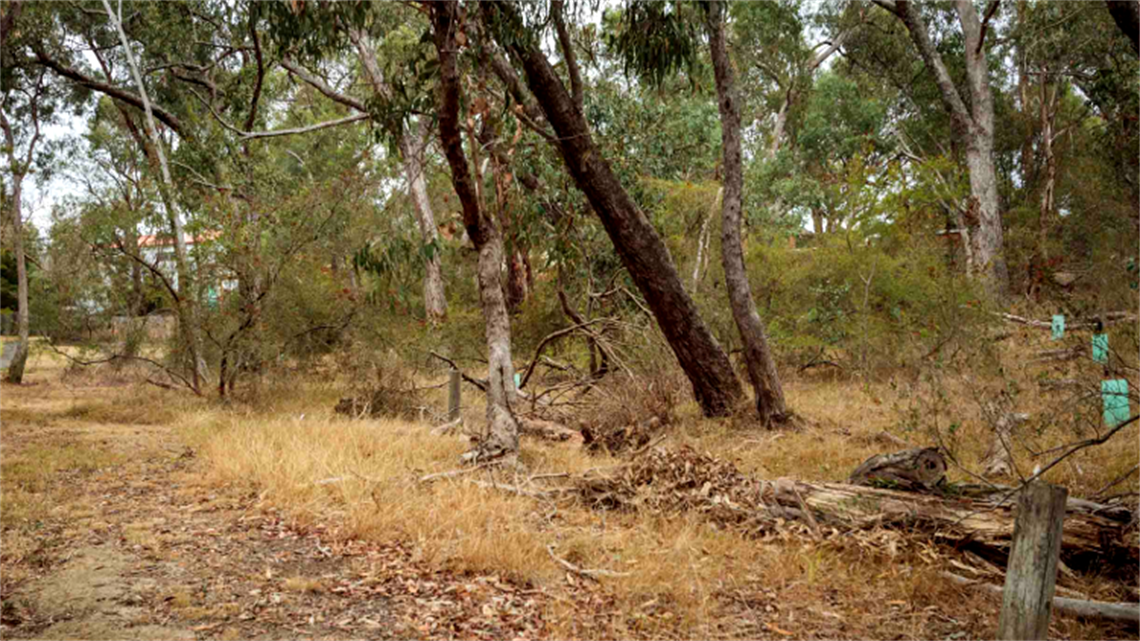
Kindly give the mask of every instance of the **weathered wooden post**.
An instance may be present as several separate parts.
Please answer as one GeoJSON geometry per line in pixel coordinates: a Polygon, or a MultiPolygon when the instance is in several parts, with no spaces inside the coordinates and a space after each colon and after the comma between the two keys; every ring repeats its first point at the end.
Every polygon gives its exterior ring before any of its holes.
{"type": "Polygon", "coordinates": [[[449,387],[448,410],[448,421],[454,421],[460,419],[461,403],[461,378],[459,370],[453,367],[449,372],[449,387]]]}
{"type": "Polygon", "coordinates": [[[1007,569],[997,638],[1003,640],[1034,640],[1047,638],[1060,552],[1068,489],[1038,481],[1031,483],[1022,490],[1007,569]]]}

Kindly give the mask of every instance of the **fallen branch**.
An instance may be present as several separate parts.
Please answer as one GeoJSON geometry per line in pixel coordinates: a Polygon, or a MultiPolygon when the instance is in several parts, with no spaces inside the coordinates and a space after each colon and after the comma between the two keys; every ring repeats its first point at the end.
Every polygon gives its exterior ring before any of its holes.
{"type": "Polygon", "coordinates": [[[429,474],[418,479],[419,484],[447,478],[453,478],[483,469],[494,465],[494,463],[486,463],[467,468],[465,468],[444,472],[429,474]]]}
{"type": "MultiPolygon", "coordinates": [[[[1076,616],[1134,623],[1140,623],[1140,604],[1124,603],[1115,603],[1077,599],[1055,596],[1052,605],[1057,611],[1076,616]]],[[[976,587],[995,595],[1002,596],[1003,588],[999,586],[977,580],[964,577],[948,572],[941,572],[940,575],[958,585],[976,587]]]]}
{"type": "Polygon", "coordinates": [[[630,576],[630,573],[613,571],[600,569],[585,569],[575,565],[568,561],[559,557],[555,554],[553,545],[548,545],[547,550],[552,559],[561,566],[571,572],[597,582],[599,577],[623,577],[630,576]]]}
{"type": "MultiPolygon", "coordinates": [[[[1137,322],[1138,316],[1133,313],[1121,311],[1117,312],[1107,312],[1090,320],[1066,322],[1065,330],[1095,329],[1101,326],[1107,326],[1123,322],[1137,322]]],[[[994,314],[1006,321],[1021,324],[1040,329],[1052,329],[1052,322],[1044,321],[1017,316],[1012,314],[995,312],[994,314]]]]}

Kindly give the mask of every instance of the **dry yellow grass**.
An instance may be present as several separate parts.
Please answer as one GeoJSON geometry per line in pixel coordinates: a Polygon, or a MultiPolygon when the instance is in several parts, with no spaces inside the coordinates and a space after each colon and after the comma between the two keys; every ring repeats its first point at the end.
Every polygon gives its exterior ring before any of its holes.
{"type": "MultiPolygon", "coordinates": [[[[401,420],[346,420],[330,412],[342,390],[334,381],[295,376],[262,382],[255,401],[233,407],[143,387],[107,388],[86,373],[38,395],[33,387],[4,392],[5,525],[44,509],[38,470],[77,469],[128,454],[114,445],[115,434],[145,435],[147,429],[174,429],[201,454],[200,483],[250,487],[259,493],[263,506],[281,508],[301,525],[322,522],[343,538],[396,539],[413,546],[424,561],[457,570],[489,571],[546,589],[557,598],[548,614],[553,637],[864,637],[925,638],[958,628],[978,637],[992,631],[997,603],[939,581],[945,550],[897,535],[873,543],[843,537],[819,543],[792,535],[756,540],[714,526],[692,515],[608,514],[569,504],[554,505],[466,483],[467,479],[489,480],[487,470],[426,485],[416,481],[424,474],[454,469],[467,444],[462,438],[433,436],[427,424],[401,420]],[[577,566],[626,572],[628,576],[606,579],[600,590],[605,606],[588,614],[556,596],[575,578],[549,558],[547,547],[577,566]],[[39,449],[24,441],[29,430],[49,434],[81,421],[108,444],[63,439],[39,449]]],[[[841,481],[861,460],[890,448],[869,438],[884,430],[918,445],[930,444],[928,433],[905,430],[899,409],[908,401],[896,386],[823,377],[788,380],[785,391],[796,411],[811,420],[802,431],[768,432],[749,428],[746,421],[701,419],[691,404],[679,408],[666,445],[684,444],[734,462],[745,472],[769,478],[789,476],[810,480],[841,481]]],[[[1138,461],[1135,427],[1110,444],[1079,455],[1080,468],[1062,464],[1048,478],[1069,485],[1076,496],[1094,491],[1138,461]]],[[[971,390],[951,380],[942,425],[953,419],[964,465],[977,466],[990,435],[971,390]]],[[[526,474],[582,471],[615,461],[586,455],[579,447],[524,441],[520,459],[526,474]]],[[[1084,638],[1104,635],[1102,628],[1057,616],[1058,636],[1084,638]]],[[[324,588],[319,578],[283,577],[282,588],[301,594],[324,588]]],[[[1054,426],[1033,437],[1043,447],[1073,439],[1072,435],[1054,426]]],[[[61,377],[62,367],[39,364],[30,375],[61,377]]],[[[464,411],[469,424],[479,425],[481,407],[470,401],[464,411]]],[[[1050,402],[1027,384],[1023,402],[1045,405],[1050,402]]],[[[513,484],[512,472],[497,470],[494,479],[513,484]]],[[[1031,470],[1034,460],[1019,452],[1018,465],[1031,470]]],[[[432,392],[427,401],[442,406],[442,392],[432,392]]],[[[1028,383],[1036,373],[1030,370],[1018,374],[1028,383]]]]}
{"type": "MultiPolygon", "coordinates": [[[[325,412],[285,418],[274,412],[241,414],[214,412],[184,417],[193,426],[214,483],[251,483],[260,489],[265,500],[305,521],[335,518],[346,536],[412,541],[426,560],[452,568],[494,572],[555,590],[567,581],[564,570],[549,558],[545,547],[555,544],[558,555],[579,566],[629,572],[627,577],[607,579],[605,587],[616,611],[600,629],[613,636],[716,636],[727,633],[726,616],[742,607],[756,607],[739,595],[774,590],[770,625],[797,636],[884,636],[888,628],[909,638],[928,636],[938,615],[960,615],[980,607],[992,614],[997,606],[951,587],[938,579],[940,551],[900,541],[899,548],[881,549],[839,541],[820,545],[797,539],[752,541],[691,516],[669,517],[647,514],[604,514],[572,506],[559,507],[466,483],[484,472],[423,486],[415,481],[424,474],[453,469],[466,444],[461,438],[432,436],[427,425],[398,420],[343,420],[325,412]]],[[[730,420],[701,420],[685,407],[668,440],[735,461],[744,471],[766,477],[792,476],[810,480],[841,480],[866,457],[890,448],[867,438],[884,430],[925,445],[924,435],[901,431],[892,405],[898,397],[887,384],[867,386],[854,382],[792,381],[786,390],[799,412],[812,418],[815,426],[796,432],[744,431],[730,420]]],[[[611,462],[584,454],[579,448],[525,441],[520,457],[527,474],[581,471],[611,462]]],[[[1138,459],[1135,447],[1090,450],[1081,487],[1096,486],[1138,459]]],[[[568,603],[551,611],[556,636],[596,636],[599,627],[586,627],[568,603]]],[[[976,413],[962,420],[963,454],[975,465],[984,448],[985,427],[976,413]]],[[[288,401],[291,412],[305,405],[296,393],[288,401]]],[[[498,470],[495,479],[512,484],[512,473],[498,470]]],[[[1069,472],[1059,468],[1054,480],[1065,481],[1069,472]]],[[[965,413],[972,406],[963,399],[958,403],[965,413]]],[[[1076,622],[1067,634],[1082,635],[1076,622]]],[[[752,632],[771,636],[771,628],[752,632]]]]}

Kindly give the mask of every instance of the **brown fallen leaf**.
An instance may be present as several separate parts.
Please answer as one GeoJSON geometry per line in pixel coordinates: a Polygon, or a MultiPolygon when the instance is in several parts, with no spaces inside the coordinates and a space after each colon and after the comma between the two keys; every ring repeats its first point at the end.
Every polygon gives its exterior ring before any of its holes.
{"type": "Polygon", "coordinates": [[[793,633],[782,629],[766,621],[764,624],[766,628],[781,635],[786,636],[793,636],[793,633]]]}

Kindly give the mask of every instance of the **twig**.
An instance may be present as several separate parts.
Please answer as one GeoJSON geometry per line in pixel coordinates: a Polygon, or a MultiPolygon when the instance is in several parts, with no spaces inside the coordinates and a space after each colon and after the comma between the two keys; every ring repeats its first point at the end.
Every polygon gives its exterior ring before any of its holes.
{"type": "Polygon", "coordinates": [[[480,379],[476,379],[462,372],[461,368],[451,359],[440,354],[433,350],[429,352],[430,355],[448,364],[453,368],[460,372],[462,379],[480,389],[481,391],[486,392],[488,387],[488,382],[480,379]]]}
{"type": "Polygon", "coordinates": [[[1108,490],[1122,482],[1130,477],[1138,471],[1140,471],[1140,464],[1138,464],[1106,485],[1088,498],[1091,500],[1099,497],[1108,490]]]}
{"type": "Polygon", "coordinates": [[[465,468],[444,472],[429,474],[418,479],[419,484],[446,478],[453,478],[495,465],[497,463],[484,463],[469,468],[465,468]]]}
{"type": "Polygon", "coordinates": [[[585,569],[577,566],[566,560],[559,557],[555,554],[553,545],[547,545],[547,551],[551,558],[562,567],[574,573],[597,582],[599,577],[624,577],[631,576],[631,573],[623,572],[618,572],[601,569],[585,569]]]}
{"type": "Polygon", "coordinates": [[[813,532],[814,537],[817,541],[822,539],[822,534],[819,525],[806,502],[793,484],[791,486],[792,492],[796,499],[807,521],[813,532]]]}

